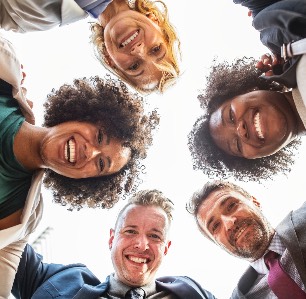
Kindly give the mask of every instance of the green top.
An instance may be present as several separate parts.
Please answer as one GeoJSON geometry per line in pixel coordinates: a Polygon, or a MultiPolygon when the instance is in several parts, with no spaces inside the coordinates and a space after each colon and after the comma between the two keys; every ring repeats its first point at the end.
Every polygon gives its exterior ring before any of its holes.
{"type": "Polygon", "coordinates": [[[0,219],[1,219],[9,215],[23,207],[31,184],[32,172],[26,170],[16,159],[13,152],[13,144],[14,138],[20,127],[25,120],[19,108],[17,101],[13,98],[2,94],[0,96],[0,219]]]}

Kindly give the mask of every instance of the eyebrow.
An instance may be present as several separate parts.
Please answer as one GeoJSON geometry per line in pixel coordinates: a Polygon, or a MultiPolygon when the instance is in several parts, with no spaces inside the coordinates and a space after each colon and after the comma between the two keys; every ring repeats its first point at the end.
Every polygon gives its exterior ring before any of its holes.
{"type": "Polygon", "coordinates": [[[106,137],[106,145],[109,145],[110,143],[110,138],[108,134],[104,134],[106,137]]]}
{"type": "Polygon", "coordinates": [[[207,223],[206,228],[207,226],[208,231],[210,231],[210,226],[214,219],[214,216],[212,216],[207,223]]]}
{"type": "MultiPolygon", "coordinates": [[[[163,236],[163,231],[160,230],[156,228],[153,228],[148,231],[151,231],[156,232],[162,234],[163,236]]],[[[123,228],[127,229],[130,228],[134,228],[134,229],[139,227],[137,226],[139,225],[127,225],[123,228]]]]}
{"type": "Polygon", "coordinates": [[[224,116],[224,112],[226,108],[226,106],[224,106],[221,111],[221,118],[222,124],[225,128],[226,125],[224,116]]]}
{"type": "Polygon", "coordinates": [[[161,234],[163,234],[163,231],[159,230],[160,229],[153,228],[152,230],[153,232],[157,232],[161,234]]]}

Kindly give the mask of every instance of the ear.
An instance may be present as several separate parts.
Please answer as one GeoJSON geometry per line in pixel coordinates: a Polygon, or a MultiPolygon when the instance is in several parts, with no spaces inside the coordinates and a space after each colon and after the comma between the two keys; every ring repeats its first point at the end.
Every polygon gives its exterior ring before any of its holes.
{"type": "Polygon", "coordinates": [[[151,12],[145,15],[150,19],[150,20],[158,25],[159,25],[159,21],[155,14],[151,12]]]}
{"type": "Polygon", "coordinates": [[[167,255],[169,247],[171,246],[171,241],[168,241],[167,245],[165,247],[164,251],[164,255],[167,255]]]}
{"type": "Polygon", "coordinates": [[[109,242],[109,249],[111,250],[112,249],[113,241],[115,235],[115,231],[112,229],[110,229],[110,236],[108,244],[109,242]]]}
{"type": "Polygon", "coordinates": [[[259,200],[258,202],[257,199],[255,197],[251,196],[252,201],[255,206],[257,206],[260,210],[261,206],[260,203],[259,204],[259,200]]]}

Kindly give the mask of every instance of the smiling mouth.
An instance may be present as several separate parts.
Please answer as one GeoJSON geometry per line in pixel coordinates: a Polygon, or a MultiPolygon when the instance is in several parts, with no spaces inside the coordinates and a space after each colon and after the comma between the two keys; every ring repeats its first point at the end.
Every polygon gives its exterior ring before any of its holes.
{"type": "Polygon", "coordinates": [[[150,262],[150,259],[145,258],[141,258],[133,256],[127,255],[129,256],[126,256],[127,259],[133,262],[140,264],[146,264],[150,262]]]}
{"type": "Polygon", "coordinates": [[[254,125],[256,133],[259,139],[263,141],[264,140],[264,136],[262,130],[262,126],[259,112],[256,112],[254,116],[254,125]]]}
{"type": "Polygon", "coordinates": [[[75,163],[76,159],[75,149],[76,147],[75,139],[72,137],[66,142],[64,150],[65,159],[70,163],[75,163]]]}
{"type": "Polygon", "coordinates": [[[235,240],[235,243],[236,245],[237,241],[244,232],[246,230],[247,226],[243,226],[245,227],[242,227],[236,232],[234,240],[235,240]]]}
{"type": "Polygon", "coordinates": [[[133,41],[139,34],[139,30],[137,30],[137,31],[125,40],[119,45],[120,48],[124,48],[125,47],[133,41]]]}
{"type": "Polygon", "coordinates": [[[237,246],[237,242],[242,235],[245,231],[246,229],[250,227],[251,223],[252,224],[250,220],[243,220],[235,226],[232,230],[229,241],[233,246],[237,246]]]}

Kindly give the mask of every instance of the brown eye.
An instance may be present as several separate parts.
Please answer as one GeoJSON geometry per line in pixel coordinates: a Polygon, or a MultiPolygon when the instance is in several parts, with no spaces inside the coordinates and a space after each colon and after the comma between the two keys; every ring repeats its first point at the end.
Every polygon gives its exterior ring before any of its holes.
{"type": "Polygon", "coordinates": [[[103,139],[103,134],[101,129],[99,129],[98,134],[98,139],[97,137],[98,141],[98,144],[101,144],[103,139]]]}
{"type": "Polygon", "coordinates": [[[237,205],[236,202],[232,202],[228,205],[227,210],[229,211],[233,210],[236,206],[237,205]]]}
{"type": "Polygon", "coordinates": [[[151,53],[154,54],[156,54],[160,52],[161,48],[161,44],[157,46],[156,46],[151,49],[151,53]]]}
{"type": "Polygon", "coordinates": [[[134,63],[127,69],[134,71],[138,69],[140,64],[137,62],[135,63],[134,63]]]}
{"type": "Polygon", "coordinates": [[[105,166],[104,163],[103,159],[100,158],[99,160],[99,164],[100,172],[103,172],[105,166]]]}
{"type": "Polygon", "coordinates": [[[235,117],[234,119],[234,114],[232,109],[230,106],[229,111],[229,118],[232,123],[234,123],[235,117]]]}

